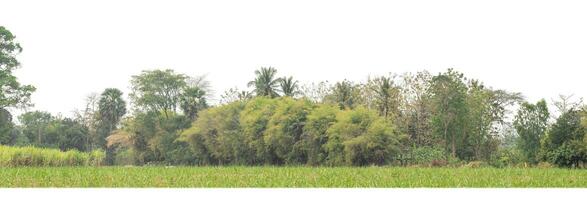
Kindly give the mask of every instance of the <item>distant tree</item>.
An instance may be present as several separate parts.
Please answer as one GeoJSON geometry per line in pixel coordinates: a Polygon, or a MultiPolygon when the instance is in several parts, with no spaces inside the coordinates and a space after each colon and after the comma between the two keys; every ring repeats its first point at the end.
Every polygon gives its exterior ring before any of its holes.
{"type": "Polygon", "coordinates": [[[270,117],[263,137],[268,153],[272,157],[271,164],[307,164],[307,155],[304,151],[302,137],[308,114],[309,114],[313,107],[309,101],[305,100],[295,100],[288,97],[284,97],[277,102],[274,114],[270,117]]]}
{"type": "Polygon", "coordinates": [[[326,97],[329,102],[339,105],[340,109],[352,109],[358,104],[359,100],[359,93],[358,89],[355,84],[345,79],[344,81],[336,83],[332,88],[331,93],[326,97]]]}
{"type": "Polygon", "coordinates": [[[395,85],[391,77],[382,76],[378,78],[374,79],[375,87],[369,89],[374,90],[375,94],[375,103],[379,114],[385,118],[390,118],[394,119],[400,115],[400,111],[401,91],[399,87],[395,85]]]}
{"type": "Polygon", "coordinates": [[[189,119],[194,120],[197,116],[198,112],[208,107],[208,105],[206,99],[206,92],[200,88],[198,87],[189,87],[185,89],[184,90],[180,98],[180,106],[183,112],[189,119]]]}
{"type": "Polygon", "coordinates": [[[238,101],[245,101],[253,98],[253,94],[251,92],[242,90],[242,91],[235,87],[236,88],[231,88],[225,91],[221,96],[220,103],[223,104],[227,104],[238,101]]]}
{"type": "Polygon", "coordinates": [[[540,149],[540,143],[548,127],[548,123],[549,113],[546,102],[543,99],[535,104],[526,103],[528,102],[522,104],[514,120],[514,126],[519,136],[519,144],[518,144],[520,151],[524,154],[526,161],[533,163],[537,163],[538,159],[537,155],[540,149]]]}
{"type": "Polygon", "coordinates": [[[433,133],[431,124],[432,110],[433,110],[431,98],[432,94],[429,88],[432,81],[432,77],[426,70],[415,74],[407,73],[402,75],[402,89],[405,100],[405,105],[404,109],[406,119],[400,121],[406,123],[405,126],[411,142],[418,146],[430,146],[437,145],[435,139],[432,134],[433,133]]]}
{"type": "Polygon", "coordinates": [[[331,93],[331,89],[332,87],[329,83],[328,81],[324,81],[317,83],[305,84],[300,87],[300,92],[303,97],[315,103],[323,103],[328,95],[331,93]]]}
{"type": "Polygon", "coordinates": [[[154,112],[163,112],[165,117],[167,118],[171,112],[176,112],[180,102],[183,92],[187,85],[186,80],[188,77],[182,74],[178,74],[168,68],[167,70],[162,70],[144,71],[139,75],[132,76],[130,98],[136,109],[143,111],[154,112]]]}
{"type": "Polygon", "coordinates": [[[579,164],[587,162],[587,148],[584,144],[587,129],[581,124],[581,112],[577,110],[571,109],[561,115],[556,121],[548,132],[543,144],[543,155],[547,161],[563,167],[579,167],[579,164]]]}
{"type": "Polygon", "coordinates": [[[293,97],[298,94],[299,94],[298,87],[298,81],[294,81],[292,76],[288,77],[283,77],[279,79],[280,81],[280,85],[281,91],[284,97],[285,96],[293,97]]]}
{"type": "Polygon", "coordinates": [[[11,132],[13,128],[14,124],[12,122],[12,115],[6,110],[2,108],[0,108],[0,145],[5,145],[10,144],[12,139],[11,136],[11,132]]]}
{"type": "Polygon", "coordinates": [[[278,90],[280,79],[276,77],[277,70],[271,66],[267,68],[263,67],[258,70],[254,71],[256,76],[254,80],[249,82],[248,85],[249,87],[253,87],[255,92],[257,96],[267,96],[272,98],[279,97],[278,90]]]}
{"type": "Polygon", "coordinates": [[[328,155],[328,153],[324,146],[328,141],[329,137],[327,131],[332,124],[336,122],[336,114],[340,111],[337,106],[333,105],[322,104],[317,106],[314,110],[308,114],[306,122],[304,128],[304,132],[301,137],[304,145],[304,148],[308,157],[308,164],[313,166],[320,165],[324,163],[328,155]]]}
{"type": "Polygon", "coordinates": [[[122,97],[123,93],[119,89],[113,88],[109,88],[104,90],[101,94],[99,98],[98,105],[98,119],[99,133],[98,138],[95,139],[96,143],[102,148],[106,147],[106,139],[116,127],[122,118],[126,113],[126,103],[122,97]]]}
{"type": "Polygon", "coordinates": [[[44,140],[47,136],[46,130],[48,126],[54,119],[54,118],[51,114],[47,112],[37,111],[33,111],[31,112],[27,112],[19,116],[19,120],[23,127],[23,131],[33,145],[40,146],[47,146],[44,144],[48,144],[44,140]]]}
{"type": "Polygon", "coordinates": [[[446,148],[450,152],[452,157],[457,157],[457,151],[459,148],[464,136],[464,127],[466,119],[465,117],[467,113],[466,98],[467,87],[464,82],[466,80],[463,74],[453,70],[454,69],[449,69],[448,71],[433,77],[430,88],[433,110],[432,123],[436,133],[443,138],[446,148]]]}

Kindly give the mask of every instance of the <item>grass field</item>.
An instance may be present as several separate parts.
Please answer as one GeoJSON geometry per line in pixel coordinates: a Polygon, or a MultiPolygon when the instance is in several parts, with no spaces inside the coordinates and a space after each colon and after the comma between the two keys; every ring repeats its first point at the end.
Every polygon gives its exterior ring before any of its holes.
{"type": "Polygon", "coordinates": [[[174,167],[170,168],[160,167],[89,167],[25,168],[0,168],[0,187],[221,187],[225,188],[242,187],[388,187],[579,187],[583,188],[587,187],[587,170],[555,169],[527,169],[513,168],[505,169],[483,168],[472,169],[468,168],[392,168],[378,167],[356,168],[321,168],[299,167],[174,167]]]}

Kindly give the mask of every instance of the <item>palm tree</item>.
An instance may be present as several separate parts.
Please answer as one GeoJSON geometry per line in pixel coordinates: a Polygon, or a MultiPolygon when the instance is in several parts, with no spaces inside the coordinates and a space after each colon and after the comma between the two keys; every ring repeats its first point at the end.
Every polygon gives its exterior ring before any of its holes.
{"type": "Polygon", "coordinates": [[[294,81],[292,76],[288,77],[284,77],[280,79],[280,87],[283,94],[285,96],[293,97],[295,95],[299,93],[298,88],[298,81],[294,81]]]}
{"type": "Polygon", "coordinates": [[[197,113],[201,110],[206,109],[204,108],[208,107],[206,100],[206,92],[199,87],[191,87],[186,89],[185,89],[183,93],[180,98],[180,106],[184,113],[186,115],[190,118],[189,119],[193,120],[197,117],[197,113]]]}
{"type": "Polygon", "coordinates": [[[126,102],[122,98],[122,92],[115,88],[108,88],[102,93],[98,102],[98,118],[102,128],[103,129],[102,134],[98,140],[98,144],[101,146],[105,145],[104,143],[105,138],[114,130],[121,119],[126,113],[126,102]]]}
{"type": "Polygon", "coordinates": [[[356,91],[355,85],[351,82],[345,79],[345,80],[341,82],[337,82],[334,86],[332,90],[332,97],[334,102],[338,104],[341,109],[349,109],[353,108],[357,100],[356,98],[355,89],[356,91]]]}
{"type": "Polygon", "coordinates": [[[271,67],[265,68],[263,67],[259,70],[255,71],[256,78],[248,83],[248,87],[254,87],[254,91],[257,96],[267,96],[272,98],[279,96],[277,92],[279,85],[280,79],[275,79],[277,71],[275,68],[271,67]]]}

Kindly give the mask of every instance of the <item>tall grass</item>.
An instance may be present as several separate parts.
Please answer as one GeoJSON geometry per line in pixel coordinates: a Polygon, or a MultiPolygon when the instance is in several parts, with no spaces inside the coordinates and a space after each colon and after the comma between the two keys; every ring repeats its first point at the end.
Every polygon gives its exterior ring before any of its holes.
{"type": "Polygon", "coordinates": [[[73,166],[99,166],[103,163],[105,156],[104,152],[100,151],[95,151],[87,153],[76,151],[78,150],[72,150],[64,152],[56,149],[50,149],[31,147],[18,147],[0,146],[0,167],[19,167],[23,166],[28,167],[50,167],[73,166]]]}

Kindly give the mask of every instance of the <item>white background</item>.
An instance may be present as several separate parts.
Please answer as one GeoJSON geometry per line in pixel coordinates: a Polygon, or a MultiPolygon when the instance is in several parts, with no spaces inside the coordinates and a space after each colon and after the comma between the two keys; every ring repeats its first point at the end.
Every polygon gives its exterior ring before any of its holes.
{"type": "Polygon", "coordinates": [[[35,85],[39,90],[32,96],[37,109],[70,115],[72,110],[83,108],[86,95],[111,87],[119,88],[128,93],[130,76],[146,69],[169,68],[190,75],[207,75],[215,91],[215,100],[226,89],[237,86],[242,90],[253,77],[253,70],[263,66],[277,67],[280,76],[291,75],[303,82],[329,80],[333,82],[346,78],[356,81],[366,80],[367,76],[428,70],[435,74],[450,67],[455,68],[469,77],[480,79],[493,88],[522,92],[531,102],[543,98],[550,100],[561,94],[573,94],[577,97],[587,97],[586,83],[587,51],[587,7],[583,1],[503,0],[482,1],[462,0],[358,1],[336,0],[331,1],[309,0],[283,1],[272,0],[228,1],[224,0],[204,1],[124,1],[104,0],[96,1],[56,0],[50,1],[0,0],[0,24],[12,31],[24,47],[24,52],[18,57],[24,67],[16,71],[21,82],[35,85]]]}

